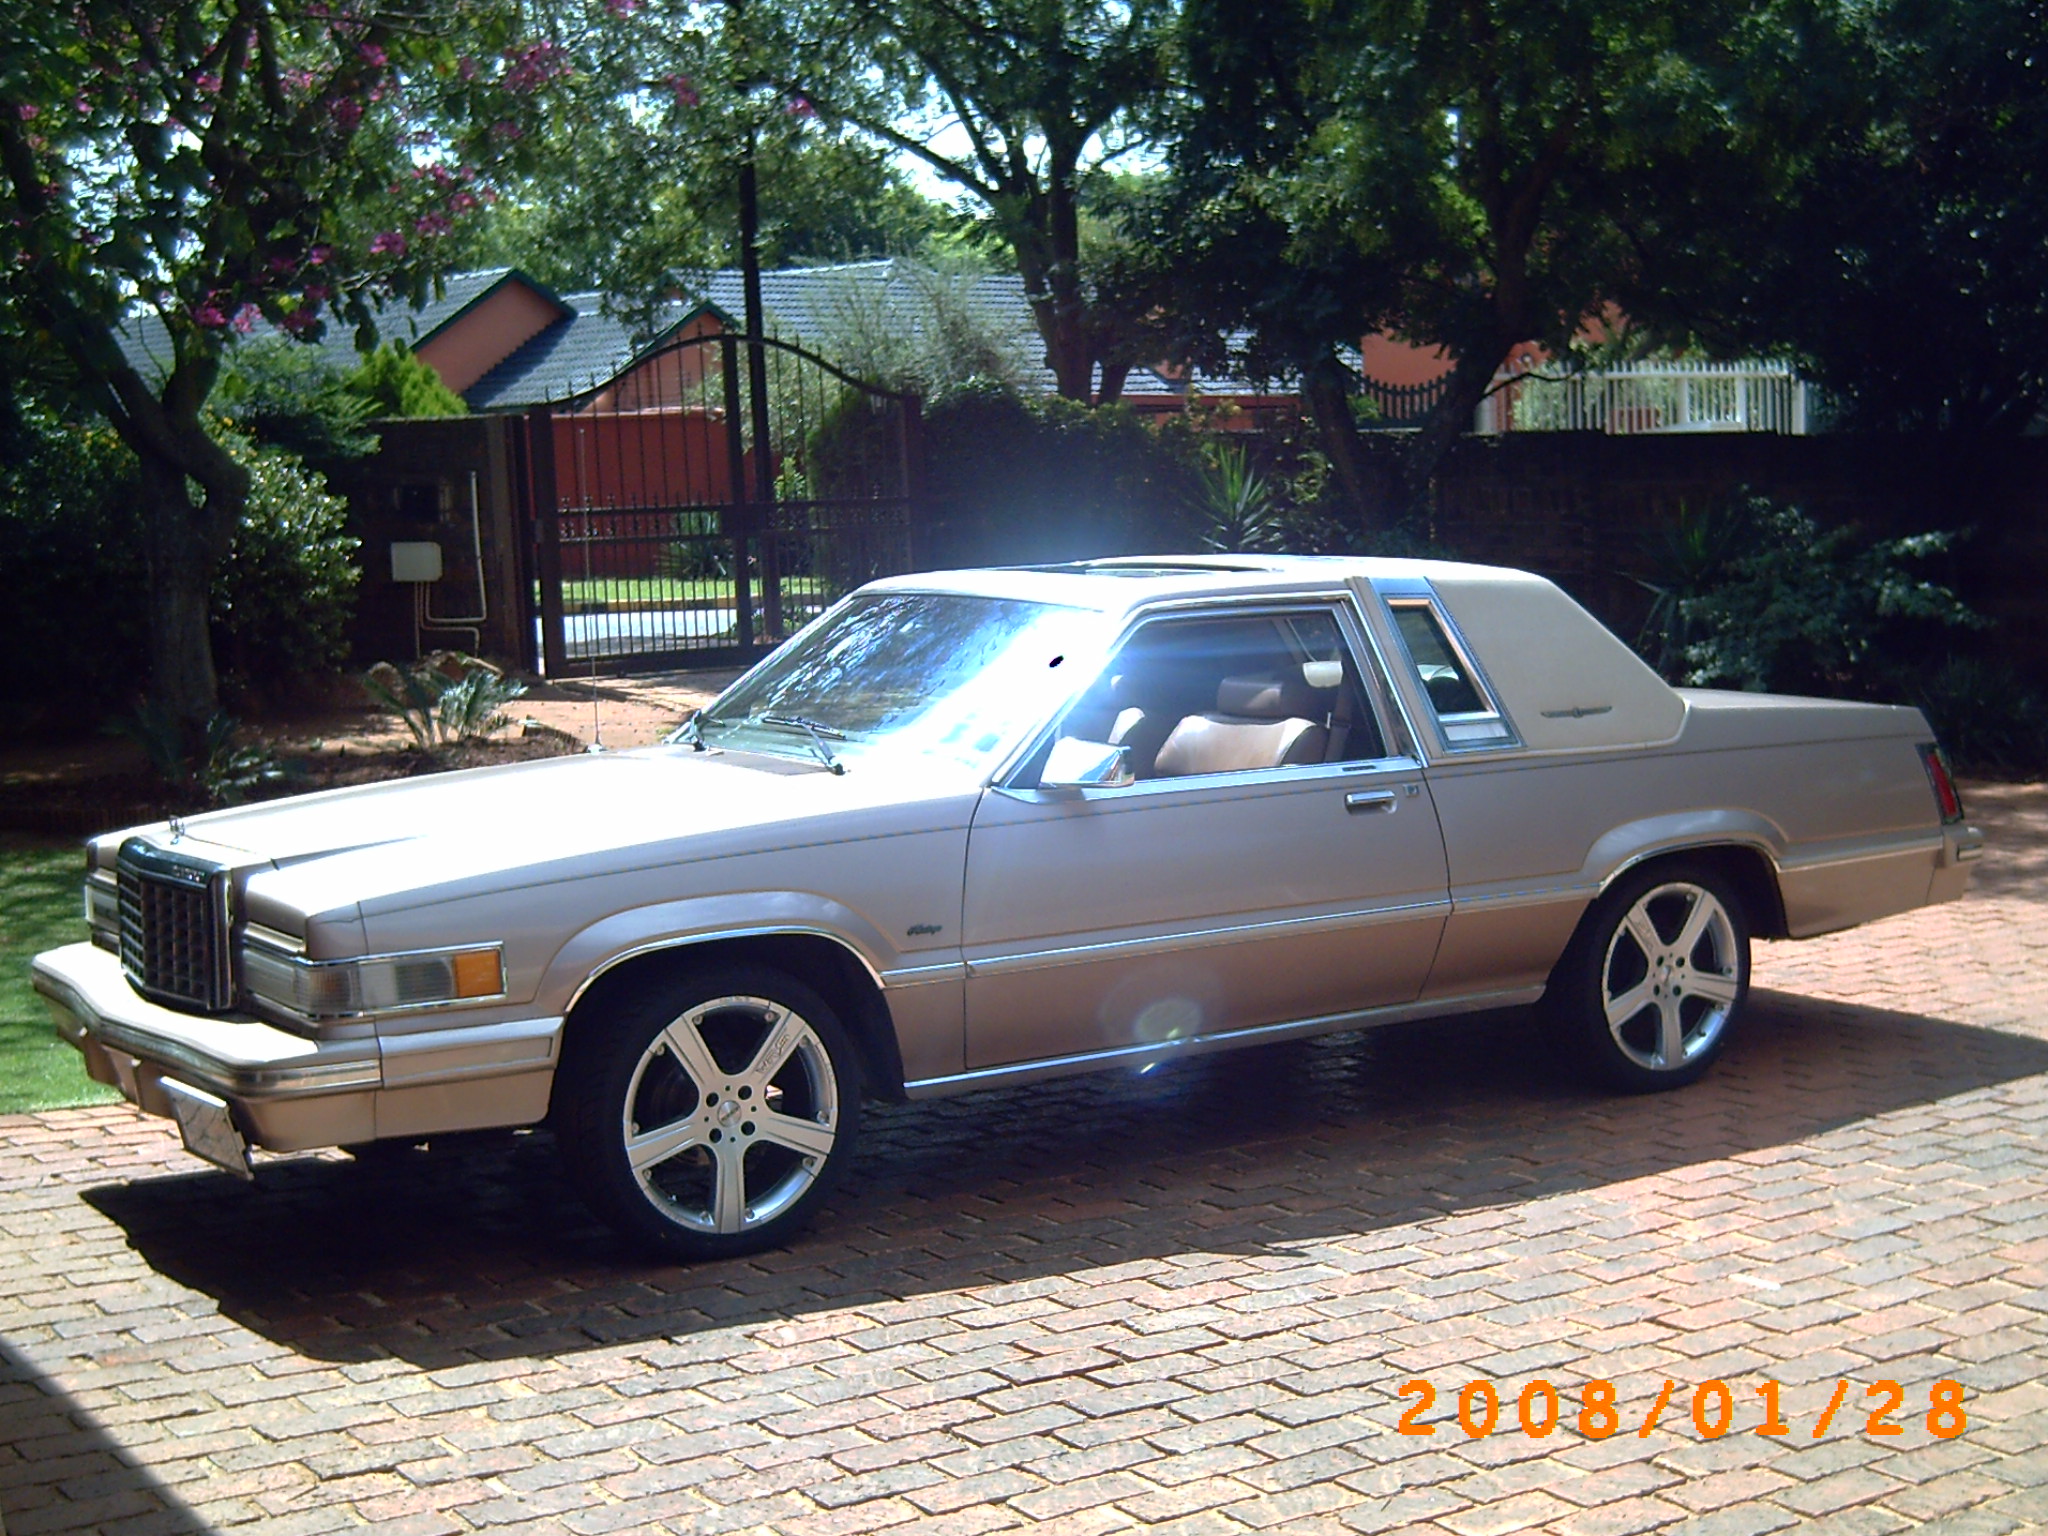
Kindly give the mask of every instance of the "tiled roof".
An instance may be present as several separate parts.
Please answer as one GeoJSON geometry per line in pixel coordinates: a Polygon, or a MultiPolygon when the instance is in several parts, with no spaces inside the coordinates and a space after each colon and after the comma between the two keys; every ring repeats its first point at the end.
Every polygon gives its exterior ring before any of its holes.
{"type": "MultiPolygon", "coordinates": [[[[474,409],[508,409],[572,398],[609,384],[683,322],[710,307],[736,326],[745,309],[742,276],[735,270],[702,273],[688,297],[662,307],[643,331],[607,310],[604,294],[567,294],[562,301],[575,315],[534,337],[488,373],[464,395],[474,409]]],[[[919,292],[920,272],[912,263],[881,261],[762,272],[762,300],[769,334],[829,352],[832,338],[875,323],[900,331],[924,324],[929,308],[919,292]]],[[[1052,391],[1052,374],[1037,363],[1042,351],[1019,278],[984,274],[970,279],[959,292],[984,327],[1012,340],[1023,365],[1021,385],[1028,390],[1052,391]]]]}
{"type": "MultiPolygon", "coordinates": [[[[393,301],[371,306],[379,340],[401,339],[416,348],[506,281],[522,281],[549,298],[554,296],[511,267],[448,275],[424,304],[416,309],[393,301]]],[[[160,378],[169,365],[171,353],[166,326],[154,310],[142,310],[122,327],[119,343],[125,359],[147,377],[160,378]]],[[[354,327],[330,318],[316,346],[329,363],[341,368],[351,367],[360,359],[354,327]]],[[[263,330],[276,334],[266,323],[263,330]]]]}
{"type": "MultiPolygon", "coordinates": [[[[516,410],[583,396],[614,381],[682,323],[709,307],[736,326],[745,309],[741,273],[728,269],[701,274],[688,298],[667,303],[638,325],[600,292],[554,295],[512,267],[448,276],[434,296],[416,309],[389,303],[374,312],[378,335],[420,345],[507,282],[523,282],[558,306],[561,317],[504,357],[463,394],[472,410],[516,410]]],[[[890,260],[767,271],[761,277],[768,333],[830,353],[833,340],[876,325],[898,333],[928,324],[932,308],[923,288],[932,278],[913,262],[890,260]]],[[[1051,394],[1055,387],[1019,276],[983,273],[947,286],[987,332],[1009,339],[1019,364],[1018,384],[1028,393],[1051,394]]],[[[124,328],[123,352],[146,371],[169,356],[164,326],[153,313],[144,313],[124,328]]],[[[1123,394],[1134,400],[1186,398],[1190,382],[1149,368],[1135,368],[1127,378],[1123,394]]],[[[357,360],[354,331],[331,322],[318,346],[333,364],[346,368],[357,360]]],[[[1206,394],[1247,396],[1272,392],[1256,381],[1203,376],[1195,381],[1206,394]]]]}

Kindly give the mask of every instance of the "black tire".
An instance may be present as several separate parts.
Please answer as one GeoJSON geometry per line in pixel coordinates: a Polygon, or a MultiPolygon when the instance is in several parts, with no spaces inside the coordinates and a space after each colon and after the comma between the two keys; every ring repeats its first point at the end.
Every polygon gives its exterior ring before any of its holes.
{"type": "Polygon", "coordinates": [[[1608,1088],[1637,1094],[1683,1087],[1703,1075],[1726,1047],[1746,1005],[1750,966],[1750,927],[1736,889],[1719,871],[1703,863],[1673,860],[1643,867],[1624,876],[1589,909],[1550,979],[1543,1008],[1590,1074],[1608,1088]]]}
{"type": "Polygon", "coordinates": [[[856,1053],[834,1011],[817,993],[793,977],[764,965],[732,965],[698,971],[610,999],[596,1015],[576,1017],[551,1115],[570,1179],[594,1210],[622,1233],[668,1257],[699,1261],[748,1253],[784,1243],[809,1220],[847,1164],[860,1121],[860,1079],[856,1053]]]}

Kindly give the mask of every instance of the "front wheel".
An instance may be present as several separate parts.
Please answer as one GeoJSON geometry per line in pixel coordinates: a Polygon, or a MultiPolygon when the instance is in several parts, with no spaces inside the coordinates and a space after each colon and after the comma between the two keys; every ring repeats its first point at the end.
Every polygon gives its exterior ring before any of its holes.
{"type": "Polygon", "coordinates": [[[1592,1073],[1609,1086],[1630,1093],[1681,1087],[1699,1078],[1725,1047],[1746,1002],[1750,963],[1750,932],[1740,900],[1717,870],[1694,864],[1651,866],[1624,878],[1591,908],[1552,978],[1545,1003],[1592,1073]]]}
{"type": "Polygon", "coordinates": [[[809,987],[770,967],[740,966],[707,971],[615,999],[600,1017],[581,1019],[558,1092],[557,1139],[572,1179],[594,1209],[620,1230],[672,1257],[703,1259],[741,1254],[782,1243],[807,1221],[845,1165],[860,1119],[857,1059],[833,1010],[809,987]]]}

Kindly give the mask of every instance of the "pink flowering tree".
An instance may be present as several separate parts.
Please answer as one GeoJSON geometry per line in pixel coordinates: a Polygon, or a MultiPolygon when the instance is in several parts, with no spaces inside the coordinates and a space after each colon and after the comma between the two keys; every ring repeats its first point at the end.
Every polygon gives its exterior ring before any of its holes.
{"type": "Polygon", "coordinates": [[[228,348],[270,326],[309,340],[336,322],[367,332],[376,301],[423,296],[454,251],[450,237],[492,197],[492,178],[518,162],[551,85],[569,70],[564,53],[524,32],[515,0],[39,0],[0,12],[0,332],[61,357],[81,391],[136,454],[152,599],[149,627],[154,699],[176,717],[197,724],[217,709],[217,681],[207,633],[209,580],[230,543],[248,497],[248,472],[225,448],[206,405],[228,348]]]}

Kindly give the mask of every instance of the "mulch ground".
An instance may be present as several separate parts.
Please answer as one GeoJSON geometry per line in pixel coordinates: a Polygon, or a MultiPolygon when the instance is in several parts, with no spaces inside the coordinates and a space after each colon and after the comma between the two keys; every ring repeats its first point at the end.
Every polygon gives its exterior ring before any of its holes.
{"type": "MultiPolygon", "coordinates": [[[[342,697],[313,710],[249,722],[242,739],[264,746],[287,769],[287,776],[252,797],[265,798],[580,752],[595,742],[614,749],[656,742],[714,696],[736,673],[680,672],[557,683],[535,680],[507,712],[508,724],[490,736],[429,754],[420,750],[397,718],[365,702],[342,697]]],[[[134,741],[109,734],[58,741],[16,743],[0,748],[0,831],[54,837],[78,837],[206,808],[203,803],[167,790],[134,741]]]]}

